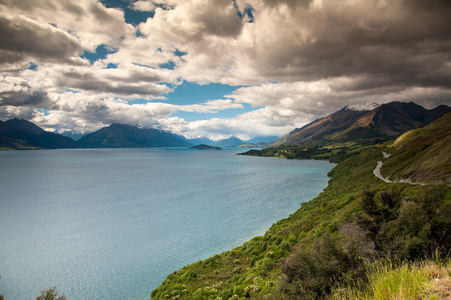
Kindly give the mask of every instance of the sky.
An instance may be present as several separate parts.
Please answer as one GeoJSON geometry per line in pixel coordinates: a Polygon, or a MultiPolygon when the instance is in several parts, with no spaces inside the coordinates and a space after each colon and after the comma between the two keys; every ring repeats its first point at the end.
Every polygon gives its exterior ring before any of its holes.
{"type": "Polygon", "coordinates": [[[21,118],[29,120],[49,131],[91,132],[114,123],[123,123],[169,130],[188,138],[207,137],[216,140],[234,135],[244,139],[260,136],[279,136],[338,110],[346,105],[368,102],[412,101],[429,109],[442,104],[451,105],[451,1],[444,0],[193,0],[126,1],[122,0],[0,0],[0,119],[21,118]]]}

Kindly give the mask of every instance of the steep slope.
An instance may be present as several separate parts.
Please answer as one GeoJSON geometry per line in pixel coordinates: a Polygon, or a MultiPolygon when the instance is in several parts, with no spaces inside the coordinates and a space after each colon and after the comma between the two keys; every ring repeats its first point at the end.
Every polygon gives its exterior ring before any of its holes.
{"type": "Polygon", "coordinates": [[[284,145],[288,144],[293,145],[309,142],[314,145],[328,143],[324,140],[326,136],[348,127],[360,117],[368,112],[364,110],[354,110],[344,106],[344,108],[324,118],[318,119],[313,122],[291,132],[277,140],[273,145],[274,146],[284,145]]]}
{"type": "Polygon", "coordinates": [[[31,143],[31,134],[23,130],[18,129],[5,122],[0,121],[0,149],[29,149],[40,148],[31,143]]]}
{"type": "Polygon", "coordinates": [[[246,141],[246,143],[252,144],[253,143],[266,143],[274,141],[280,137],[278,136],[259,136],[252,138],[246,141]]]}
{"type": "Polygon", "coordinates": [[[46,131],[29,121],[16,119],[12,119],[5,122],[0,122],[0,147],[8,149],[32,149],[45,148],[49,149],[66,148],[77,148],[78,146],[75,141],[70,138],[46,131]]]}
{"type": "Polygon", "coordinates": [[[441,105],[433,109],[429,110],[423,107],[412,102],[391,102],[390,105],[396,108],[401,111],[405,112],[409,117],[415,120],[426,124],[440,117],[451,110],[451,108],[445,105],[441,105]]]}
{"type": "Polygon", "coordinates": [[[304,147],[324,146],[339,142],[345,142],[378,138],[395,137],[410,130],[420,127],[450,111],[450,107],[443,105],[430,110],[411,102],[407,103],[403,102],[393,102],[381,105],[369,111],[365,110],[369,106],[363,106],[359,108],[351,106],[347,106],[340,110],[324,118],[315,121],[301,128],[296,129],[279,139],[271,146],[290,145],[298,145],[304,147]]]}
{"type": "Polygon", "coordinates": [[[396,136],[425,124],[410,117],[409,114],[389,104],[384,104],[379,107],[367,113],[354,122],[350,127],[336,134],[330,135],[329,140],[342,141],[373,138],[388,136],[396,136]]]}
{"type": "Polygon", "coordinates": [[[414,182],[445,182],[451,185],[451,178],[449,175],[451,172],[451,111],[440,118],[421,128],[407,132],[398,138],[389,149],[391,155],[384,163],[382,170],[383,175],[387,176],[393,180],[408,179],[414,182]]]}
{"type": "Polygon", "coordinates": [[[191,146],[192,144],[183,137],[172,133],[151,128],[139,128],[133,125],[119,124],[113,124],[108,127],[103,128],[93,133],[87,135],[76,142],[80,147],[89,148],[125,148],[148,147],[180,147],[191,146]]]}
{"type": "Polygon", "coordinates": [[[26,131],[32,133],[36,134],[40,134],[46,132],[43,129],[31,122],[21,119],[14,118],[14,119],[7,120],[6,123],[18,129],[26,131]]]}

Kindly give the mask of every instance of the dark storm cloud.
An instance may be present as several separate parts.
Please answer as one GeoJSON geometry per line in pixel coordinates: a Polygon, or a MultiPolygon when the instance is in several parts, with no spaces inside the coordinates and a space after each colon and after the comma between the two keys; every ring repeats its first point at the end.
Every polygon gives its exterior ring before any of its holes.
{"type": "Polygon", "coordinates": [[[131,96],[138,96],[147,97],[164,93],[172,91],[167,85],[158,83],[161,79],[158,75],[149,71],[143,71],[138,68],[128,72],[123,72],[117,69],[111,70],[94,70],[88,67],[58,68],[49,69],[49,73],[59,73],[58,77],[54,79],[54,85],[62,89],[68,89],[89,91],[105,95],[126,97],[131,96]]]}
{"type": "Polygon", "coordinates": [[[33,20],[21,16],[11,17],[0,15],[0,64],[18,62],[25,59],[42,61],[65,62],[74,62],[70,59],[83,49],[76,39],[63,32],[56,29],[49,25],[43,25],[33,20]]]}
{"type": "Polygon", "coordinates": [[[296,8],[294,7],[300,6],[306,8],[311,4],[313,0],[263,0],[262,2],[269,6],[270,7],[277,7],[282,5],[286,5],[291,8],[296,8]]]}
{"type": "Polygon", "coordinates": [[[368,1],[367,5],[361,7],[324,1],[324,7],[319,8],[296,1],[272,1],[266,0],[266,4],[271,7],[279,7],[285,4],[293,8],[293,15],[289,15],[286,25],[292,23],[293,31],[281,32],[274,43],[262,51],[260,72],[265,76],[281,80],[302,80],[311,81],[323,78],[369,74],[373,77],[390,77],[392,81],[404,85],[437,86],[451,87],[451,80],[446,80],[451,74],[450,64],[451,58],[451,1],[405,1],[389,2],[385,4],[368,1]],[[299,39],[303,42],[293,42],[299,39]]]}
{"type": "Polygon", "coordinates": [[[18,106],[16,107],[25,106],[31,106],[31,107],[35,106],[42,107],[44,103],[49,101],[47,93],[43,92],[33,92],[29,93],[21,92],[14,92],[0,92],[0,106],[18,106]]]}

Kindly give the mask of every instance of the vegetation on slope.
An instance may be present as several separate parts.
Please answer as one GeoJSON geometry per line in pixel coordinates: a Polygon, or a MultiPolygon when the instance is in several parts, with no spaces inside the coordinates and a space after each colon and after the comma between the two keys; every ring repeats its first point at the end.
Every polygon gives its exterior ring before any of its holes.
{"type": "Polygon", "coordinates": [[[442,182],[451,183],[451,113],[448,113],[437,120],[422,128],[410,131],[399,137],[387,151],[392,154],[390,158],[385,161],[382,169],[384,176],[389,176],[392,180],[407,179],[420,182],[442,182]]]}
{"type": "Polygon", "coordinates": [[[423,262],[407,262],[397,263],[390,260],[381,261],[368,266],[368,282],[363,283],[357,287],[344,286],[340,288],[335,289],[332,299],[336,300],[359,299],[389,300],[406,299],[427,299],[431,300],[448,299],[451,297],[451,265],[450,261],[431,260],[423,262]]]}
{"type": "Polygon", "coordinates": [[[295,145],[283,145],[272,148],[267,148],[259,150],[252,149],[240,154],[242,155],[283,158],[288,159],[312,159],[327,160],[333,163],[338,163],[350,157],[385,141],[387,139],[379,138],[371,139],[347,142],[345,143],[337,143],[332,145],[319,147],[315,146],[295,145]]]}
{"type": "Polygon", "coordinates": [[[340,285],[355,287],[369,281],[370,275],[367,266],[387,257],[397,261],[411,261],[431,257],[436,251],[445,256],[451,245],[449,230],[451,221],[451,188],[445,185],[417,186],[403,183],[388,184],[375,177],[372,172],[382,155],[383,146],[375,145],[341,162],[330,173],[331,179],[327,188],[316,198],[306,203],[288,218],[275,223],[264,235],[253,239],[239,247],[185,267],[169,275],[162,285],[152,292],[152,299],[323,299],[332,296],[340,285]]]}

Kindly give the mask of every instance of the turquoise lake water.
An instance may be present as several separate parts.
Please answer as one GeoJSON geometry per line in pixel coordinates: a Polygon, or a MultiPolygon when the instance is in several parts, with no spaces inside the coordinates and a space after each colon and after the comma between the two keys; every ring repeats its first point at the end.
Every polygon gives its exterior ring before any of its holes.
{"type": "Polygon", "coordinates": [[[143,149],[95,149],[12,151],[0,151],[0,293],[8,300],[36,299],[41,290],[54,286],[69,299],[149,299],[151,292],[172,272],[186,265],[236,247],[255,236],[263,234],[274,222],[287,217],[299,208],[301,203],[316,197],[327,185],[327,173],[334,166],[324,161],[307,161],[239,156],[235,154],[244,150],[226,149],[220,151],[179,148],[147,148],[143,149]]]}

